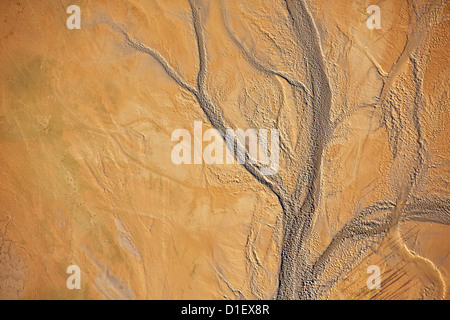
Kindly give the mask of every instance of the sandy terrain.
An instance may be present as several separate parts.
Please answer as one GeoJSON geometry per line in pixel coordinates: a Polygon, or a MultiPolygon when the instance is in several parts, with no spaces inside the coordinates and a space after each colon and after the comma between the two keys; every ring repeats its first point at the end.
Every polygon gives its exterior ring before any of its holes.
{"type": "Polygon", "coordinates": [[[450,231],[449,64],[450,4],[446,1],[349,1],[127,0],[76,1],[81,10],[81,30],[66,28],[68,1],[0,1],[0,299],[450,299],[450,231]],[[193,135],[194,121],[202,121],[204,131],[214,128],[223,134],[227,128],[280,130],[280,168],[275,175],[262,176],[259,164],[209,164],[175,165],[171,159],[173,130],[186,129],[193,135]],[[68,265],[81,267],[81,290],[69,290],[66,286],[68,265]],[[381,29],[368,29],[366,8],[373,3],[381,9],[381,29]],[[381,268],[381,289],[369,290],[366,284],[370,264],[381,268]]]}

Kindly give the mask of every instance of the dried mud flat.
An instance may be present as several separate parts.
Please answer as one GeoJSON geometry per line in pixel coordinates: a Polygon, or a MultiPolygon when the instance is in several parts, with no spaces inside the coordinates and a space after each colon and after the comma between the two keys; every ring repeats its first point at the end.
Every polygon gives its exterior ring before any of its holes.
{"type": "Polygon", "coordinates": [[[66,26],[68,1],[0,1],[0,58],[0,299],[449,299],[450,278],[449,97],[449,52],[450,4],[446,1],[270,1],[187,1],[98,1],[77,1],[81,11],[81,30],[69,30],[66,26]],[[216,128],[222,135],[227,128],[279,129],[280,135],[280,167],[276,175],[263,175],[258,164],[237,165],[176,165],[171,161],[172,131],[182,128],[192,131],[193,121],[202,121],[205,129],[216,128]],[[67,289],[67,266],[76,264],[81,269],[81,290],[67,289]],[[374,3],[381,8],[381,29],[368,29],[366,8],[374,3]],[[370,264],[381,268],[381,289],[369,290],[366,284],[370,264]]]}

